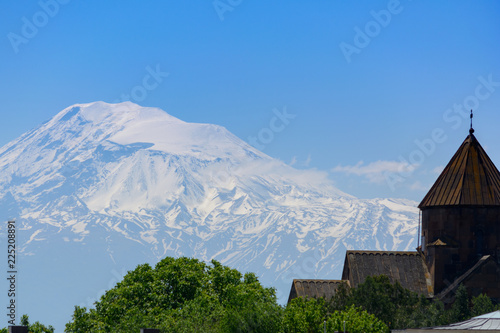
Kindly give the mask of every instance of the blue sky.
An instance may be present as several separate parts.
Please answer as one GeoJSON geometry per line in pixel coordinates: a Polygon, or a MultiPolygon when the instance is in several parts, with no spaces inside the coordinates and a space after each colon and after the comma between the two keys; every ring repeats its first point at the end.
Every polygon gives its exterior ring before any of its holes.
{"type": "Polygon", "coordinates": [[[70,104],[98,101],[114,102],[127,99],[142,105],[159,107],[184,121],[220,124],[247,142],[253,141],[266,153],[298,168],[313,168],[326,172],[340,189],[361,198],[390,197],[421,199],[468,133],[468,109],[474,107],[476,135],[496,164],[500,166],[499,124],[500,118],[500,1],[325,1],[263,1],[231,0],[149,1],[44,0],[38,1],[3,1],[0,5],[0,76],[1,146],[48,119],[70,104]],[[282,127],[276,115],[290,114],[282,127]]]}

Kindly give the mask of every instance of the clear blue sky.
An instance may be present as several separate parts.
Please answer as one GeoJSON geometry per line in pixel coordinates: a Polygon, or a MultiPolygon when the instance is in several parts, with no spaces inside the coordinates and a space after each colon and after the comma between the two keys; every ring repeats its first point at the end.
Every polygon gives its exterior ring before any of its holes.
{"type": "Polygon", "coordinates": [[[128,99],[142,105],[159,107],[184,121],[220,124],[247,142],[252,135],[265,153],[301,168],[314,168],[325,171],[341,190],[362,198],[396,197],[420,200],[468,133],[468,114],[452,111],[455,104],[464,110],[473,106],[477,111],[474,120],[476,135],[496,164],[500,162],[500,1],[364,1],[288,0],[274,1],[226,0],[152,1],[42,0],[43,5],[36,1],[3,1],[0,5],[0,109],[1,117],[0,146],[48,119],[70,104],[97,101],[114,102],[129,94],[128,99]],[[273,110],[284,112],[297,116],[282,127],[273,110]],[[412,165],[412,172],[401,173],[405,166],[405,159],[412,165]],[[424,142],[420,148],[414,141],[424,142]]]}

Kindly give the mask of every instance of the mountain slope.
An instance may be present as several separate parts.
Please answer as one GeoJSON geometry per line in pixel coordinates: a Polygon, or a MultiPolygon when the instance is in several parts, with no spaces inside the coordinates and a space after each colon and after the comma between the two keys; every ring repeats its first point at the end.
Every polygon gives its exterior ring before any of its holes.
{"type": "MultiPolygon", "coordinates": [[[[39,313],[44,322],[66,323],[75,304],[90,306],[103,288],[108,289],[128,270],[143,262],[154,263],[165,256],[191,256],[206,260],[216,259],[239,270],[256,272],[266,286],[276,286],[281,301],[285,301],[293,278],[339,278],[346,249],[410,250],[416,247],[417,210],[415,202],[389,199],[359,200],[336,189],[322,172],[296,170],[258,151],[217,125],[185,123],[157,108],[144,108],[129,102],[117,104],[97,103],[71,105],[50,120],[0,149],[0,212],[4,219],[17,218],[19,239],[22,250],[20,277],[25,297],[35,294],[37,301],[21,301],[28,313],[39,313]],[[58,303],[57,313],[44,309],[45,302],[58,303]],[[53,291],[40,291],[41,285],[53,291]]],[[[5,238],[5,225],[0,231],[5,238]]]]}

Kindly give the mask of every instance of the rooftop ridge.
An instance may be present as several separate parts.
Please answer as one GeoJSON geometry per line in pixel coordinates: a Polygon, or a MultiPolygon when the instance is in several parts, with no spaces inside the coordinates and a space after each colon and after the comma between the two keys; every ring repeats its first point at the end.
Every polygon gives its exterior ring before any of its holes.
{"type": "Polygon", "coordinates": [[[420,254],[416,251],[374,251],[354,250],[348,250],[347,249],[346,254],[366,254],[393,255],[417,255],[420,254]]]}
{"type": "Polygon", "coordinates": [[[471,133],[467,137],[454,155],[422,201],[418,206],[420,209],[435,206],[465,205],[470,206],[500,206],[500,173],[478,141],[475,136],[471,133]]]}
{"type": "Polygon", "coordinates": [[[313,282],[318,283],[316,282],[327,283],[325,282],[331,283],[342,282],[346,282],[345,280],[331,279],[293,279],[293,282],[313,282]]]}

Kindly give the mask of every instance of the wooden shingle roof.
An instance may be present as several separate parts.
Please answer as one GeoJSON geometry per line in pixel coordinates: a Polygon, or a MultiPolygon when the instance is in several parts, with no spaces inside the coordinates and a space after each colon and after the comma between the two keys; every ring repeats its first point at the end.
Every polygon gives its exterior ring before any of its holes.
{"type": "Polygon", "coordinates": [[[345,283],[349,284],[348,281],[334,280],[325,280],[311,279],[307,280],[301,279],[293,279],[292,285],[288,301],[289,302],[293,299],[299,297],[317,298],[324,297],[325,299],[329,299],[333,297],[338,287],[341,283],[345,283]]]}
{"type": "Polygon", "coordinates": [[[387,275],[392,284],[397,281],[405,288],[428,297],[433,297],[433,292],[430,277],[427,267],[421,254],[417,252],[377,251],[347,251],[342,276],[342,280],[348,280],[351,287],[356,287],[365,281],[368,276],[387,275]]]}
{"type": "Polygon", "coordinates": [[[436,206],[465,205],[488,206],[500,206],[500,173],[479,143],[471,131],[470,135],[467,137],[441,174],[430,190],[419,205],[420,209],[436,206]]]}

